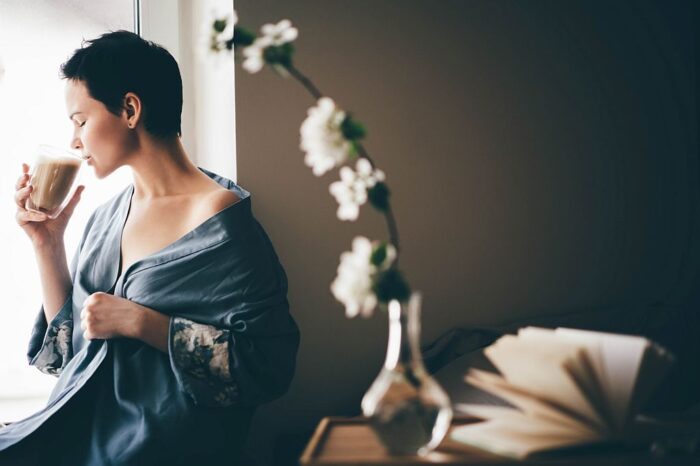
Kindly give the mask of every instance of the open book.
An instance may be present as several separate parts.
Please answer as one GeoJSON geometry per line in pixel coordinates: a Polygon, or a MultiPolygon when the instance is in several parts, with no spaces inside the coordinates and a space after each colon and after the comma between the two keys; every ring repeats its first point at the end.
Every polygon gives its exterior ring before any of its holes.
{"type": "Polygon", "coordinates": [[[454,428],[450,436],[453,440],[503,455],[522,458],[536,452],[590,443],[604,442],[627,437],[632,419],[663,378],[673,359],[670,353],[648,339],[640,337],[562,328],[551,329],[525,327],[515,335],[504,336],[483,351],[502,375],[471,368],[466,377],[468,383],[502,398],[514,407],[461,404],[456,408],[486,421],[454,428]]]}

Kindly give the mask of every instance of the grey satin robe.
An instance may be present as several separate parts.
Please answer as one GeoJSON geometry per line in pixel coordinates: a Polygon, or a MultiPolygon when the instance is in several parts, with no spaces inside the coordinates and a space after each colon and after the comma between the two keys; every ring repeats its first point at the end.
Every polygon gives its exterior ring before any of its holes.
{"type": "Polygon", "coordinates": [[[44,464],[93,465],[214,464],[236,464],[255,406],[280,396],[287,390],[293,376],[299,340],[298,328],[288,310],[286,274],[266,233],[252,214],[250,193],[225,178],[200,168],[203,172],[241,198],[175,242],[129,266],[119,278],[121,236],[131,203],[133,185],[92,213],[71,266],[73,290],[57,316],[48,325],[41,308],[30,339],[28,357],[31,364],[59,378],[45,408],[27,418],[0,429],[0,465],[5,454],[32,448],[44,448],[44,464]],[[136,339],[84,340],[80,326],[80,313],[85,298],[98,291],[113,293],[170,316],[168,355],[136,339]]]}

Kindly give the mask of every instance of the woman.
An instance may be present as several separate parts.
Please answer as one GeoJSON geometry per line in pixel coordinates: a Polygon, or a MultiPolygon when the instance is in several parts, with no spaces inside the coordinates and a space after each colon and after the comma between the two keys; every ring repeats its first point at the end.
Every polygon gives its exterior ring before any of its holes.
{"type": "Polygon", "coordinates": [[[266,234],[251,213],[251,194],[231,181],[192,164],[179,141],[183,86],[176,61],[166,50],[127,31],[115,31],[88,42],[60,67],[66,83],[66,107],[74,126],[72,148],[79,149],[100,180],[125,164],[133,170],[133,184],[91,214],[69,272],[62,235],[84,188],[80,186],[62,214],[53,220],[22,208],[31,191],[26,164],[16,186],[17,221],[33,243],[41,278],[44,299],[29,344],[29,362],[43,372],[59,377],[46,408],[28,418],[0,429],[0,457],[28,460],[31,455],[39,464],[112,465],[190,464],[235,459],[241,449],[255,406],[285,393],[293,375],[300,332],[288,311],[286,275],[266,234]]]}

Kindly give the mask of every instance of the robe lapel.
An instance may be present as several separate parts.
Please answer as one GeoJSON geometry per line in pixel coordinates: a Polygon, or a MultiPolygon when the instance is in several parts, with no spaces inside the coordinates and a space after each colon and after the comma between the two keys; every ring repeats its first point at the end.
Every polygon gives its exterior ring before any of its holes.
{"type": "Polygon", "coordinates": [[[91,231],[82,247],[78,269],[79,277],[74,281],[73,294],[73,318],[74,326],[72,338],[74,354],[78,353],[86,344],[80,326],[80,315],[85,299],[95,292],[102,292],[111,293],[116,291],[117,277],[120,265],[121,247],[121,238],[124,224],[127,217],[133,191],[133,185],[130,185],[122,194],[110,212],[92,226],[91,231]]]}

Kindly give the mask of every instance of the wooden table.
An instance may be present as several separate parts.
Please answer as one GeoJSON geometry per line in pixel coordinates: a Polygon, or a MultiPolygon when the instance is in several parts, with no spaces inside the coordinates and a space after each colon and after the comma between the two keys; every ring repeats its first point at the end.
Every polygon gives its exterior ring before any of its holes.
{"type": "MultiPolygon", "coordinates": [[[[521,462],[489,454],[460,444],[449,439],[449,434],[437,449],[424,457],[416,456],[389,456],[364,418],[326,417],[321,421],[306,448],[300,460],[301,465],[325,466],[330,465],[358,466],[443,464],[448,465],[471,465],[483,464],[489,466],[521,464],[529,466],[539,465],[546,466],[581,466],[585,465],[606,466],[638,466],[649,465],[696,466],[700,465],[700,456],[683,456],[655,457],[646,449],[633,450],[611,447],[579,449],[575,453],[569,452],[553,453],[521,462]]],[[[464,417],[453,420],[453,427],[476,421],[473,419],[464,417]]]]}

